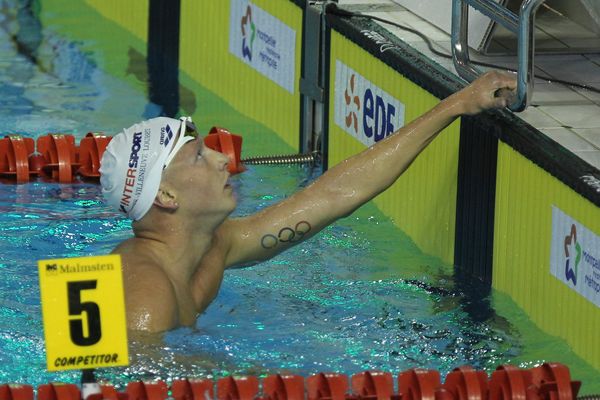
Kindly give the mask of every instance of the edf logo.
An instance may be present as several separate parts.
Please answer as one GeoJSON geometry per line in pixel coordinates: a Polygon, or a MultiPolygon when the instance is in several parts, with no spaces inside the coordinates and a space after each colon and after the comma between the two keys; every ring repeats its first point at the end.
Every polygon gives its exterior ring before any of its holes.
{"type": "Polygon", "coordinates": [[[338,60],[336,65],[335,108],[334,120],[337,125],[366,145],[369,146],[383,139],[404,125],[404,105],[399,101],[338,60]]]}

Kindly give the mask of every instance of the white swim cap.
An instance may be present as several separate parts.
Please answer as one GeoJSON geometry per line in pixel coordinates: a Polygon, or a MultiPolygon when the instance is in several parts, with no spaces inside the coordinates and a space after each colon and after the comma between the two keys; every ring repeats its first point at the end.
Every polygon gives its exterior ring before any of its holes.
{"type": "Polygon", "coordinates": [[[185,136],[186,124],[191,124],[191,118],[183,117],[178,120],[164,117],[158,117],[136,124],[114,136],[107,147],[103,155],[100,168],[102,192],[107,203],[124,213],[133,220],[139,220],[149,211],[158,192],[163,170],[172,160],[175,155],[184,144],[195,138],[191,136],[185,136]]]}

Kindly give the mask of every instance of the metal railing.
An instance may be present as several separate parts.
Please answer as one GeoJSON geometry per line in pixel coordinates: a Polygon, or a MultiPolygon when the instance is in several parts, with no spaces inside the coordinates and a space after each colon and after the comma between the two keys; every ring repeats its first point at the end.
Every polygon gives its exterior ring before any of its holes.
{"type": "Polygon", "coordinates": [[[530,102],[534,86],[534,64],[535,42],[534,34],[535,24],[535,17],[537,10],[545,0],[525,0],[520,7],[520,12],[518,16],[514,13],[493,0],[453,0],[452,17],[452,31],[451,38],[453,59],[456,70],[462,78],[470,82],[482,73],[471,64],[468,45],[468,25],[469,5],[517,35],[518,39],[518,49],[517,92],[515,100],[509,107],[512,111],[518,112],[524,110],[530,102]]]}

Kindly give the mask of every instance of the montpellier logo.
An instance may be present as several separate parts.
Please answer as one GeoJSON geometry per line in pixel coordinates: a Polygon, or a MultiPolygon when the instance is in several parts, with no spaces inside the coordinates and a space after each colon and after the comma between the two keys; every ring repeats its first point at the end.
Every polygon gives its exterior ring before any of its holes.
{"type": "Polygon", "coordinates": [[[350,94],[348,94],[348,86],[344,93],[344,97],[346,106],[350,107],[352,102],[356,107],[355,111],[352,106],[352,108],[348,109],[348,113],[345,118],[345,123],[347,128],[350,128],[352,124],[354,127],[354,131],[358,134],[358,114],[360,110],[361,105],[359,96],[355,94],[355,81],[356,77],[353,73],[348,83],[350,90],[350,94]]]}
{"type": "Polygon", "coordinates": [[[250,5],[247,6],[246,14],[242,17],[241,21],[242,43],[242,55],[248,58],[249,61],[252,61],[252,49],[255,38],[256,29],[255,25],[252,20],[252,10],[250,5]]]}
{"type": "Polygon", "coordinates": [[[577,241],[577,232],[575,224],[572,224],[570,234],[565,237],[564,243],[564,247],[566,259],[565,268],[565,277],[567,281],[571,280],[575,286],[577,284],[577,273],[579,264],[581,260],[582,249],[580,245],[577,241]],[[573,255],[575,256],[573,261],[573,255]],[[575,254],[573,254],[573,250],[575,254]]]}

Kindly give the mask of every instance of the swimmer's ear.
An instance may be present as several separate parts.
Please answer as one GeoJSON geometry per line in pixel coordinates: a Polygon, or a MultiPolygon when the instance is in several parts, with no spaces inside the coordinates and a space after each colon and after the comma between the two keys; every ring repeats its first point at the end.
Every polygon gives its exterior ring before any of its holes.
{"type": "Polygon", "coordinates": [[[178,209],[179,205],[174,195],[168,189],[160,188],[154,200],[153,204],[159,207],[170,211],[174,211],[178,209]]]}

